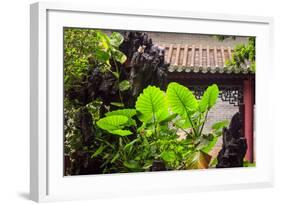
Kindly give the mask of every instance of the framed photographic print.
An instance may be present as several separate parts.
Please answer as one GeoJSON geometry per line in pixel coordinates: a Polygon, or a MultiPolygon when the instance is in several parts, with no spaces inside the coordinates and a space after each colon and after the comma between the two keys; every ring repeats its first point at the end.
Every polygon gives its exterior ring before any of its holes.
{"type": "Polygon", "coordinates": [[[31,200],[38,201],[65,200],[149,194],[213,190],[272,186],[273,180],[272,148],[273,135],[270,131],[271,114],[268,110],[270,94],[271,78],[272,19],[267,17],[258,17],[195,13],[191,12],[98,8],[93,5],[84,5],[48,3],[31,4],[31,155],[31,200]]]}

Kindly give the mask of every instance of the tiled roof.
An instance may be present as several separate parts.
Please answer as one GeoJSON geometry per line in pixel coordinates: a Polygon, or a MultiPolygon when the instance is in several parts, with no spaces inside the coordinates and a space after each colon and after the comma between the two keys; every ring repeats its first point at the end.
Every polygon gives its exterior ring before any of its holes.
{"type": "Polygon", "coordinates": [[[232,54],[233,50],[231,47],[214,47],[198,45],[168,44],[170,45],[160,45],[165,48],[165,62],[170,63],[169,72],[190,72],[199,73],[197,72],[206,73],[239,73],[246,74],[250,72],[249,65],[245,65],[243,68],[237,69],[230,68],[225,65],[226,60],[230,58],[232,54]]]}

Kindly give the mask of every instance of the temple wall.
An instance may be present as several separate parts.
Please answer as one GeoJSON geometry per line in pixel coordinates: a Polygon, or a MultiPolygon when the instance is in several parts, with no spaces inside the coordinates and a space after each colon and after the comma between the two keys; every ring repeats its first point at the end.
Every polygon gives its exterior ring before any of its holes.
{"type": "Polygon", "coordinates": [[[248,40],[247,37],[236,37],[235,40],[231,38],[226,39],[222,41],[219,41],[218,39],[211,35],[193,34],[189,34],[169,33],[162,33],[150,32],[146,32],[153,41],[153,43],[158,44],[181,44],[196,45],[200,45],[218,46],[216,47],[222,46],[226,47],[229,46],[234,49],[235,45],[243,43],[247,43],[248,40]]]}

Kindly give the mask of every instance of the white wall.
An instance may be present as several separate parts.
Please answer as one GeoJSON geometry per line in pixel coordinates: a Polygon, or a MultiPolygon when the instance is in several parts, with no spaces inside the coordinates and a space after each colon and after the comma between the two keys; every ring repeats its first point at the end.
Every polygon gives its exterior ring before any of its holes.
{"type": "MultiPolygon", "coordinates": [[[[32,202],[27,200],[29,189],[29,4],[35,1],[23,0],[7,0],[1,1],[0,12],[1,17],[0,46],[0,120],[0,204],[31,204],[32,202]]],[[[173,10],[188,10],[206,12],[213,12],[254,15],[274,16],[275,24],[275,62],[276,74],[275,72],[276,87],[275,94],[280,89],[281,67],[280,59],[281,17],[280,7],[277,0],[265,0],[255,1],[235,0],[231,1],[221,0],[182,0],[159,1],[145,0],[120,0],[116,1],[112,0],[100,1],[92,0],[91,2],[103,5],[132,7],[173,10]]],[[[197,193],[193,193],[163,196],[151,196],[135,198],[77,202],[69,202],[65,204],[68,204],[136,204],[226,204],[230,205],[235,204],[277,204],[281,202],[280,192],[281,194],[280,140],[281,136],[277,136],[275,144],[276,178],[276,187],[268,189],[197,193]]],[[[280,96],[276,96],[275,101],[276,106],[274,115],[276,120],[272,123],[275,130],[279,127],[281,122],[278,122],[278,115],[281,116],[280,108],[280,96]]]]}

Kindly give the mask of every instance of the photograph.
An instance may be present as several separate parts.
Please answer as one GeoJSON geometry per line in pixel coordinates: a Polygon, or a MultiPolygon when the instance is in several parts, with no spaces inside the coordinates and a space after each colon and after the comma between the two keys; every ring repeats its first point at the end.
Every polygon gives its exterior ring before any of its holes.
{"type": "Polygon", "coordinates": [[[255,36],[223,35],[209,34],[116,30],[93,28],[63,27],[63,118],[64,122],[63,137],[64,150],[63,157],[64,167],[64,176],[126,173],[206,169],[232,168],[239,167],[255,167],[256,163],[255,152],[255,85],[256,59],[255,36]]]}

